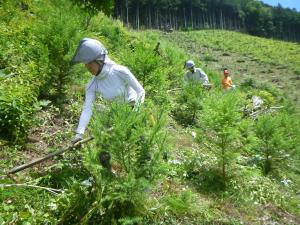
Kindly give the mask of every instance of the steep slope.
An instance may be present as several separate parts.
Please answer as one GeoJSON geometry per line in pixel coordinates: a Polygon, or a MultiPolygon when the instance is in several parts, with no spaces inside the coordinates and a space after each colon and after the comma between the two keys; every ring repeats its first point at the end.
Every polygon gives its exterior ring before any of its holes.
{"type": "Polygon", "coordinates": [[[226,67],[232,71],[232,75],[237,84],[248,78],[251,78],[260,82],[265,82],[273,84],[284,92],[299,110],[300,106],[300,44],[255,37],[235,32],[216,30],[204,30],[202,31],[176,32],[164,34],[160,32],[160,37],[169,41],[183,49],[189,54],[189,57],[200,61],[202,65],[208,69],[217,71],[222,77],[222,69],[226,67]]]}
{"type": "MultiPolygon", "coordinates": [[[[56,61],[53,37],[59,42],[60,33],[55,31],[58,25],[69,25],[62,20],[58,19],[51,22],[54,31],[41,30],[43,36],[50,40],[49,47],[53,52],[52,57],[58,68],[63,68],[70,59],[81,37],[92,37],[101,41],[108,48],[111,59],[129,67],[146,89],[146,102],[139,112],[133,111],[128,106],[117,106],[98,99],[98,103],[105,104],[112,109],[100,113],[96,111],[89,127],[89,131],[95,138],[94,142],[84,146],[79,151],[71,151],[50,161],[16,174],[13,181],[6,177],[0,181],[1,185],[0,200],[0,224],[185,224],[299,224],[299,148],[297,136],[299,131],[298,122],[290,111],[273,111],[257,122],[249,118],[241,108],[248,108],[248,95],[262,94],[272,100],[265,110],[274,104],[285,103],[277,93],[272,93],[262,87],[256,89],[248,86],[226,94],[219,90],[218,85],[221,74],[217,71],[224,66],[213,60],[212,55],[206,55],[207,71],[215,87],[208,92],[198,85],[186,86],[182,85],[183,65],[185,59],[196,57],[196,62],[200,61],[193,49],[201,45],[196,40],[190,41],[188,33],[164,34],[156,31],[136,32],[124,28],[120,22],[107,17],[100,13],[91,19],[89,26],[84,26],[84,14],[76,8],[67,10],[48,1],[50,5],[60,13],[70,16],[70,23],[73,13],[79,13],[78,30],[70,43],[66,34],[64,38],[70,51],[60,52],[64,61],[56,61]],[[272,149],[276,150],[271,157],[264,161],[264,148],[260,148],[265,138],[263,130],[270,130],[272,149]],[[99,155],[102,150],[111,152],[113,173],[99,164],[99,155]],[[229,154],[223,155],[219,154],[217,140],[224,130],[230,141],[226,150],[229,154]],[[226,158],[226,178],[219,168],[223,158],[226,158]],[[273,163],[269,174],[264,174],[264,164],[273,163]],[[25,186],[9,186],[14,182],[19,182],[25,186]],[[49,191],[54,189],[64,192],[57,194],[49,191]],[[191,45],[185,49],[187,39],[191,45]],[[36,186],[40,186],[53,189],[40,189],[36,186]],[[159,41],[160,47],[155,49],[159,41]],[[273,124],[267,123],[272,119],[273,124]]],[[[35,113],[29,127],[23,134],[26,138],[24,143],[16,144],[0,139],[1,176],[10,168],[68,145],[80,113],[84,98],[84,86],[91,77],[82,64],[68,70],[71,75],[65,82],[65,101],[57,103],[61,95],[51,98],[41,93],[36,100],[35,113]]],[[[46,15],[55,13],[45,6],[37,4],[46,15]]],[[[11,43],[23,48],[12,37],[6,37],[11,43]]],[[[9,61],[5,61],[6,68],[13,68],[14,64],[9,61]]],[[[56,3],[71,3],[67,0],[57,0],[56,3]]],[[[15,77],[5,77],[1,78],[7,82],[15,77]]],[[[26,47],[26,31],[22,42],[26,47]]],[[[205,50],[214,52],[211,47],[206,46],[205,50]]],[[[29,14],[21,11],[20,18],[29,14]]],[[[40,71],[33,69],[38,78],[40,71]]],[[[18,82],[18,89],[22,88],[22,82],[18,82]]],[[[40,65],[48,65],[46,59],[40,65]]],[[[231,54],[238,59],[237,52],[231,54]]],[[[61,71],[53,69],[55,75],[61,71]]],[[[43,52],[46,58],[51,56],[43,52]]],[[[17,10],[13,6],[10,10],[17,10]]]]}

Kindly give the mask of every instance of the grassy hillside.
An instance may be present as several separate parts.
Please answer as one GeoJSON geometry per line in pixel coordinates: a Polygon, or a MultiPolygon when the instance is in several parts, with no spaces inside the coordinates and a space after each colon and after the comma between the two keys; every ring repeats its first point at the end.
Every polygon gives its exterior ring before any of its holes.
{"type": "MultiPolygon", "coordinates": [[[[241,52],[235,41],[215,48],[216,38],[239,40],[247,45],[248,36],[220,31],[211,31],[164,34],[157,31],[136,32],[125,29],[120,22],[107,17],[100,13],[91,19],[90,24],[86,26],[86,14],[66,0],[44,1],[27,1],[29,10],[25,10],[10,2],[0,8],[0,14],[5,18],[0,25],[7,30],[1,30],[3,50],[0,54],[1,82],[0,107],[7,109],[1,113],[1,129],[5,130],[0,139],[0,167],[2,176],[10,168],[59,149],[69,144],[80,115],[84,97],[84,86],[91,77],[82,64],[71,68],[68,63],[81,37],[95,37],[108,48],[110,57],[120,64],[126,65],[143,85],[146,91],[146,101],[138,113],[125,105],[115,105],[97,99],[97,103],[105,104],[109,109],[100,113],[95,110],[86,136],[92,135],[96,138],[86,145],[16,174],[12,178],[1,176],[0,185],[0,224],[198,224],[300,224],[299,195],[300,181],[299,170],[300,122],[291,105],[274,86],[249,80],[244,82],[247,72],[259,76],[248,63],[254,63],[260,69],[267,70],[276,64],[276,71],[287,71],[288,75],[297,76],[291,66],[298,66],[296,61],[290,61],[283,67],[278,51],[272,50],[275,56],[265,61],[264,52],[249,56],[250,52],[241,52]],[[183,85],[183,62],[189,58],[193,59],[206,70],[214,87],[209,92],[196,84],[183,85]],[[240,84],[237,91],[223,93],[219,86],[222,66],[228,66],[232,71],[234,81],[240,84]],[[112,172],[99,164],[99,154],[104,150],[111,153],[112,172]],[[260,96],[265,104],[255,112],[251,100],[251,96],[260,96]],[[237,69],[247,69],[244,74],[237,69]],[[206,37],[204,46],[201,37],[206,37]],[[159,41],[160,47],[154,51],[159,41]],[[16,183],[26,185],[16,187],[16,183]],[[27,73],[31,81],[25,78],[27,73]],[[274,106],[284,106],[278,109],[274,106]]],[[[300,46],[278,41],[289,51],[300,46]]],[[[262,39],[265,43],[278,43],[262,39]]]]}
{"type": "Polygon", "coordinates": [[[300,84],[300,46],[299,44],[280,41],[256,37],[235,32],[216,30],[204,30],[202,31],[176,32],[169,34],[159,34],[160,38],[168,40],[184,50],[189,54],[189,57],[199,60],[202,66],[219,72],[221,77],[221,70],[226,67],[232,71],[232,75],[238,85],[245,79],[250,78],[263,82],[272,83],[288,95],[290,99],[299,110],[300,104],[300,98],[299,94],[300,84]]]}

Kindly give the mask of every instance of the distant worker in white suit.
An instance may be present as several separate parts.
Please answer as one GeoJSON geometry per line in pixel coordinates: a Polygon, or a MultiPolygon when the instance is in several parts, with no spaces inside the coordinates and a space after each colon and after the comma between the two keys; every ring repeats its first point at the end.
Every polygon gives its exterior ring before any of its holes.
{"type": "Polygon", "coordinates": [[[195,65],[194,61],[190,60],[189,60],[185,62],[185,67],[188,71],[185,73],[184,78],[184,83],[194,82],[198,82],[204,86],[205,88],[209,88],[211,87],[211,83],[210,85],[208,77],[206,74],[201,68],[196,68],[195,65]]]}
{"type": "Polygon", "coordinates": [[[145,92],[142,86],[128,68],[124,66],[118,65],[107,56],[108,52],[104,46],[97,40],[88,38],[84,38],[80,42],[70,64],[84,63],[86,68],[94,76],[87,85],[85,93],[85,100],[83,108],[75,135],[72,141],[73,144],[81,140],[92,115],[93,104],[96,98],[96,94],[99,94],[104,100],[120,102],[121,103],[127,103],[135,107],[137,107],[144,102],[145,92]]]}

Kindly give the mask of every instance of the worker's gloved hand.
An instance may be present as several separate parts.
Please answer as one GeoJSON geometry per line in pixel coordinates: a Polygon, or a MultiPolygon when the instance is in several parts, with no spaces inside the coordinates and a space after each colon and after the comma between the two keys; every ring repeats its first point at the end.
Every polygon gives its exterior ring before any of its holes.
{"type": "Polygon", "coordinates": [[[82,140],[83,138],[83,134],[75,133],[77,134],[73,137],[72,142],[73,145],[82,140]]]}

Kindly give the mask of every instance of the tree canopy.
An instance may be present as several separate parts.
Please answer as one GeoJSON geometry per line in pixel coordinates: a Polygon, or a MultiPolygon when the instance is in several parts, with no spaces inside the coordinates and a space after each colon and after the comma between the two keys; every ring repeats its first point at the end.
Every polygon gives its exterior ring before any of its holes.
{"type": "Polygon", "coordinates": [[[284,8],[279,4],[275,7],[267,5],[259,1],[251,0],[160,0],[115,0],[114,16],[122,20],[126,25],[137,29],[144,28],[151,28],[160,29],[167,26],[176,29],[192,29],[215,28],[235,30],[246,32],[250,34],[265,37],[269,37],[292,41],[300,41],[300,13],[293,9],[284,8]]]}

